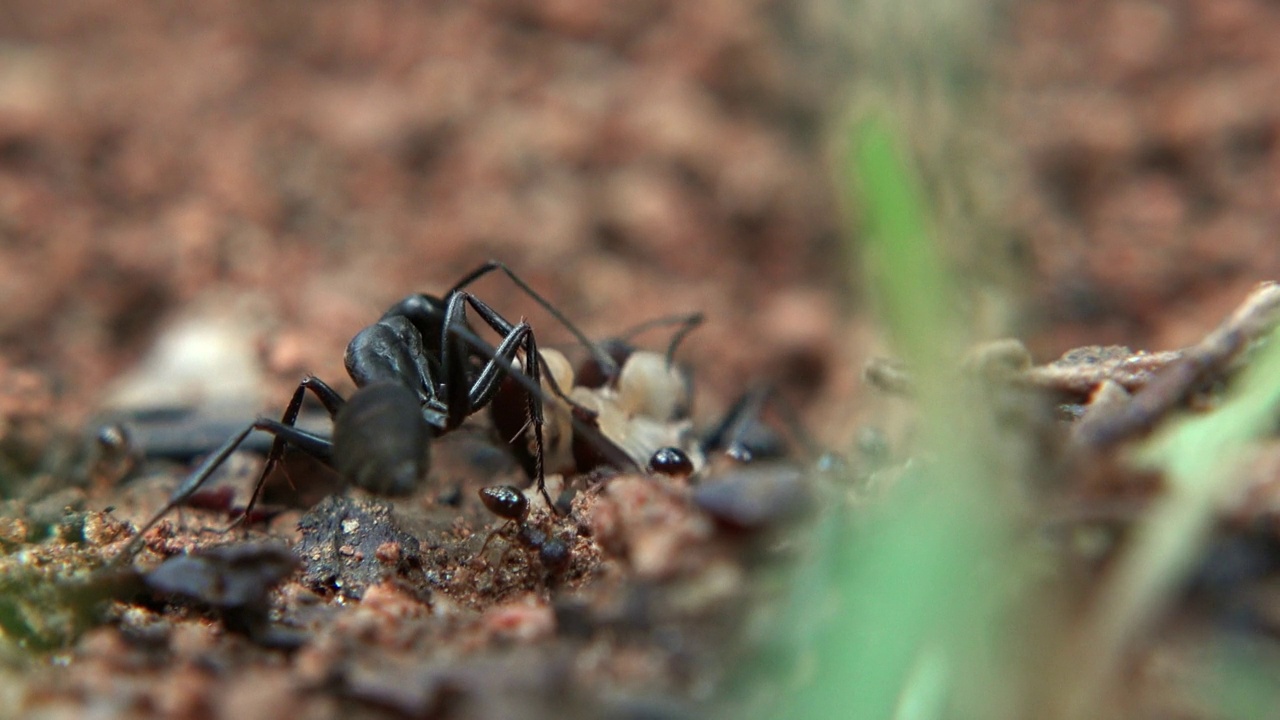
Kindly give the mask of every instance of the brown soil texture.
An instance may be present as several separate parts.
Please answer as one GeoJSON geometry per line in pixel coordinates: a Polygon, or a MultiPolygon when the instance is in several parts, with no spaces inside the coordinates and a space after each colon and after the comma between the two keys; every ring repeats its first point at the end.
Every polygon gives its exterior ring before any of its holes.
{"type": "Polygon", "coordinates": [[[1152,348],[1176,347],[1193,341],[1259,280],[1275,278],[1280,268],[1280,245],[1275,241],[1280,205],[1276,192],[1280,153],[1276,142],[1280,119],[1275,33],[1280,26],[1280,14],[1272,4],[1247,0],[1171,2],[1100,0],[1081,2],[1028,2],[1014,5],[1014,50],[1007,66],[1012,88],[1004,102],[1013,133],[1026,155],[1025,188],[1014,208],[1015,225],[1032,249],[1025,261],[1036,279],[1034,300],[1054,331],[1043,347],[1058,350],[1087,343],[1119,343],[1152,348]]]}
{"type": "MultiPolygon", "coordinates": [[[[22,0],[0,7],[0,492],[0,574],[4,579],[3,713],[41,717],[334,717],[695,717],[728,694],[739,711],[772,690],[734,685],[737,658],[770,650],[758,633],[777,601],[776,571],[791,559],[791,515],[709,499],[685,480],[631,475],[566,479],[579,493],[563,517],[535,501],[529,524],[570,546],[568,567],[553,572],[512,528],[486,512],[475,494],[481,486],[525,482],[515,462],[496,449],[482,418],[440,441],[428,483],[407,499],[383,501],[353,489],[349,506],[326,500],[325,468],[289,463],[288,480],[325,490],[271,499],[274,515],[246,530],[251,540],[306,544],[300,521],[326,533],[302,568],[276,586],[219,557],[190,572],[274,590],[247,603],[164,595],[132,575],[89,575],[122,549],[192,465],[182,461],[104,457],[91,441],[105,407],[229,406],[236,419],[278,412],[304,372],[350,391],[342,354],[351,337],[410,292],[440,293],[485,259],[501,259],[596,339],[654,318],[698,311],[708,319],[679,348],[696,381],[695,425],[707,428],[745,391],[767,381],[795,405],[818,443],[844,449],[865,414],[856,369],[875,333],[853,293],[827,147],[852,67],[841,10],[822,2],[513,0],[471,3],[370,1],[172,4],[105,0],[53,4],[22,0]],[[201,341],[200,352],[151,348],[186,331],[201,341]]],[[[1029,0],[1012,4],[997,64],[1003,136],[1019,159],[1004,232],[1029,294],[1021,329],[1040,360],[1077,345],[1116,343],[1159,350],[1194,343],[1259,281],[1278,275],[1280,129],[1280,9],[1260,0],[1029,0]]],[[[136,567],[239,540],[217,533],[263,463],[258,453],[236,453],[216,481],[236,487],[223,508],[181,510],[150,531],[136,567]]],[[[569,333],[503,277],[480,280],[475,293],[512,320],[527,316],[543,346],[573,347],[569,333]]],[[[779,509],[803,504],[809,489],[787,466],[735,480],[779,509]]],[[[236,427],[224,425],[192,446],[209,450],[236,427]]],[[[666,338],[656,330],[639,343],[660,350],[666,338]]]]}

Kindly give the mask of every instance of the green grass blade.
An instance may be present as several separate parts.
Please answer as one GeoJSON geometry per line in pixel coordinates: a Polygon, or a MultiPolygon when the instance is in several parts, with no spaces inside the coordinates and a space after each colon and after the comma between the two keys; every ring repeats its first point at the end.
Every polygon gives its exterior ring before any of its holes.
{"type": "Polygon", "coordinates": [[[1241,377],[1227,401],[1213,412],[1172,423],[1145,444],[1134,457],[1139,464],[1164,470],[1169,488],[1149,512],[1118,561],[1112,580],[1103,590],[1090,626],[1085,631],[1081,652],[1087,657],[1079,666],[1085,668],[1072,695],[1071,718],[1088,718],[1113,678],[1117,677],[1126,647],[1158,617],[1175,590],[1197,560],[1223,498],[1235,489],[1242,475],[1237,471],[1249,458],[1257,438],[1274,427],[1276,409],[1280,404],[1280,335],[1273,334],[1271,340],[1241,377]]]}
{"type": "Polygon", "coordinates": [[[864,221],[861,242],[868,285],[900,354],[911,364],[918,380],[923,443],[932,459],[917,465],[876,507],[855,520],[833,512],[825,521],[817,568],[801,591],[797,614],[808,617],[814,637],[812,678],[788,709],[788,717],[900,718],[917,720],[952,716],[959,688],[972,678],[977,667],[975,648],[982,638],[993,637],[990,589],[980,581],[988,559],[998,555],[1003,534],[999,503],[991,491],[989,445],[983,435],[984,425],[966,411],[958,384],[948,375],[961,344],[952,279],[933,240],[917,179],[908,171],[888,123],[872,119],[856,126],[847,167],[864,221]]]}

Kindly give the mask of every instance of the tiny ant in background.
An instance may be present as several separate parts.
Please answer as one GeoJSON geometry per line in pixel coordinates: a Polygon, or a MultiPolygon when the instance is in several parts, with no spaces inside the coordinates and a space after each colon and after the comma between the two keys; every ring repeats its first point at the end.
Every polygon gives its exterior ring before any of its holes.
{"type": "Polygon", "coordinates": [[[562,540],[528,524],[529,502],[520,490],[512,486],[495,486],[479,489],[479,497],[489,511],[509,522],[489,533],[480,550],[480,555],[484,554],[491,540],[506,529],[514,525],[516,531],[514,539],[529,550],[536,551],[543,567],[553,574],[557,574],[565,569],[571,559],[569,545],[562,540]]]}

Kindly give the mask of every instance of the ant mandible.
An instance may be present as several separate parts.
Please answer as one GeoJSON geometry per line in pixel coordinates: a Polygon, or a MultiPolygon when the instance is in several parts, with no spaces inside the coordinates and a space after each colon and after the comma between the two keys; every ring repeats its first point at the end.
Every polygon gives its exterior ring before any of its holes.
{"type": "MultiPolygon", "coordinates": [[[[390,308],[378,321],[357,333],[348,345],[343,362],[357,389],[346,399],[321,379],[309,375],[299,383],[280,420],[260,417],[229,438],[177,487],[164,507],[140,528],[135,544],[120,554],[125,559],[135,551],[147,531],[172,510],[190,499],[217,469],[255,429],[273,434],[274,440],[251,497],[237,523],[248,517],[268,477],[289,445],[333,466],[346,481],[381,495],[405,495],[417,487],[429,467],[430,439],[459,427],[465,419],[491,402],[503,378],[508,376],[525,389],[525,420],[532,429],[536,456],[536,486],[549,506],[555,508],[546,491],[542,455],[543,404],[547,397],[541,386],[544,362],[528,322],[511,323],[464,288],[484,275],[498,270],[571,331],[606,367],[612,363],[566,318],[504,264],[491,260],[465,275],[442,297],[415,293],[390,308]],[[334,421],[332,439],[294,427],[307,391],[316,396],[334,421]],[[468,306],[502,339],[496,347],[490,347],[473,333],[466,317],[468,306]],[[523,353],[524,362],[517,362],[517,353],[523,353]]],[[[552,378],[548,384],[554,394],[573,405],[552,378]]],[[[589,417],[590,411],[578,410],[580,416],[589,417]]]]}

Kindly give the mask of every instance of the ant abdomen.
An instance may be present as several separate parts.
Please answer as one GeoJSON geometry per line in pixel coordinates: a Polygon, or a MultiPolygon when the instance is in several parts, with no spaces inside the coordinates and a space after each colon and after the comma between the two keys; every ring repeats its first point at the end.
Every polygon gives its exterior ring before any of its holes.
{"type": "Polygon", "coordinates": [[[336,470],[347,480],[370,492],[387,496],[406,495],[417,489],[429,466],[429,450],[431,431],[423,416],[416,394],[406,385],[388,382],[364,386],[353,393],[336,416],[333,437],[333,459],[336,470]]]}
{"type": "Polygon", "coordinates": [[[481,488],[478,492],[480,499],[489,511],[505,519],[515,521],[522,521],[528,516],[529,510],[528,500],[520,490],[512,486],[505,485],[481,488]]]}

